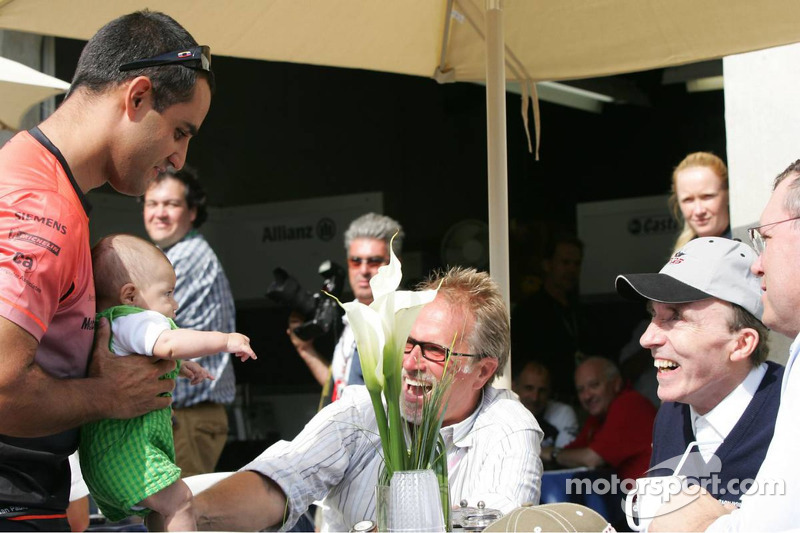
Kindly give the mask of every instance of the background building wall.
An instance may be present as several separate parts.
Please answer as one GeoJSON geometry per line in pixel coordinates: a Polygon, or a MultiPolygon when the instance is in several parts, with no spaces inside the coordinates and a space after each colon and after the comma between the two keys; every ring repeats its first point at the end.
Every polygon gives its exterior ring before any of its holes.
{"type": "MultiPolygon", "coordinates": [[[[800,43],[771,49],[728,57],[723,60],[725,87],[725,119],[727,134],[731,213],[731,221],[735,236],[748,243],[746,227],[756,225],[771,193],[774,178],[791,163],[800,158],[800,71],[800,43]]],[[[782,362],[787,360],[790,340],[776,332],[770,332],[770,359],[782,362]]]]}

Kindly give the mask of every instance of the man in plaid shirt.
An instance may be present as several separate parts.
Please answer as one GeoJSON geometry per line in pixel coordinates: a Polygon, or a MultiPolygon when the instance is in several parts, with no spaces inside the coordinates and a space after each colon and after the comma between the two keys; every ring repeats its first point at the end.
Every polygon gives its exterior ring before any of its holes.
{"type": "MultiPolygon", "coordinates": [[[[175,321],[181,328],[211,331],[235,332],[235,308],[229,282],[216,255],[198,229],[207,220],[206,195],[193,171],[185,169],[178,171],[169,169],[150,182],[144,197],[144,224],[150,238],[167,256],[175,269],[177,280],[174,295],[180,306],[175,321]]],[[[233,402],[235,395],[235,377],[229,354],[224,352],[196,360],[216,378],[193,387],[187,380],[177,380],[173,395],[173,427],[177,465],[182,469],[182,477],[204,473],[213,472],[227,440],[228,430],[228,418],[225,406],[233,402]]]]}

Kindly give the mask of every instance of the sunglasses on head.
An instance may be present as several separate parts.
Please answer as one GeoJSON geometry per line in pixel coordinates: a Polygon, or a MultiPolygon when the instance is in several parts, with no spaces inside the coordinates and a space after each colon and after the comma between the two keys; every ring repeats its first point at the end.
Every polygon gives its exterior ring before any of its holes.
{"type": "Polygon", "coordinates": [[[152,67],[175,64],[184,66],[188,68],[210,72],[211,55],[209,46],[201,45],[186,49],[164,53],[150,58],[136,60],[124,64],[119,67],[120,72],[152,67]]]}
{"type": "Polygon", "coordinates": [[[388,263],[388,259],[384,257],[380,256],[376,256],[364,258],[362,257],[352,256],[347,259],[351,267],[358,268],[361,264],[365,262],[370,267],[377,267],[382,266],[388,263]]]}

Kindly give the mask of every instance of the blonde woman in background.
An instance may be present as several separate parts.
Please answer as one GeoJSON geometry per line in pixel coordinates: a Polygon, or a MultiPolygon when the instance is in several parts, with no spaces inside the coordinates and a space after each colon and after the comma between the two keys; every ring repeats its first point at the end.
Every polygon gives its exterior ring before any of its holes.
{"type": "MultiPolygon", "coordinates": [[[[669,206],[675,219],[679,222],[683,221],[683,227],[670,253],[671,257],[688,242],[698,237],[720,236],[731,238],[729,219],[728,172],[725,163],[717,156],[708,152],[695,152],[686,156],[673,171],[671,193],[669,200],[669,206]]],[[[641,347],[640,339],[649,325],[651,319],[647,318],[639,322],[634,328],[627,344],[623,346],[618,356],[619,364],[623,377],[631,383],[633,388],[649,399],[656,406],[661,405],[657,393],[658,383],[650,352],[641,347]]]]}
{"type": "Polygon", "coordinates": [[[695,237],[721,236],[730,238],[728,182],[728,172],[725,163],[717,156],[708,152],[695,152],[686,156],[675,169],[672,176],[672,187],[669,205],[677,221],[683,220],[684,226],[673,247],[673,254],[695,237]]]}

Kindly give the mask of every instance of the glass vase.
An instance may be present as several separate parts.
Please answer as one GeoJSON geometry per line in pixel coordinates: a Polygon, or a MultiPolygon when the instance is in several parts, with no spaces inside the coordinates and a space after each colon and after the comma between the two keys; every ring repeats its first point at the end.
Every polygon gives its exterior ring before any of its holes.
{"type": "Polygon", "coordinates": [[[376,488],[376,508],[378,531],[411,533],[415,532],[441,532],[446,530],[442,506],[441,494],[437,476],[432,469],[395,471],[388,485],[378,484],[376,488]]]}

